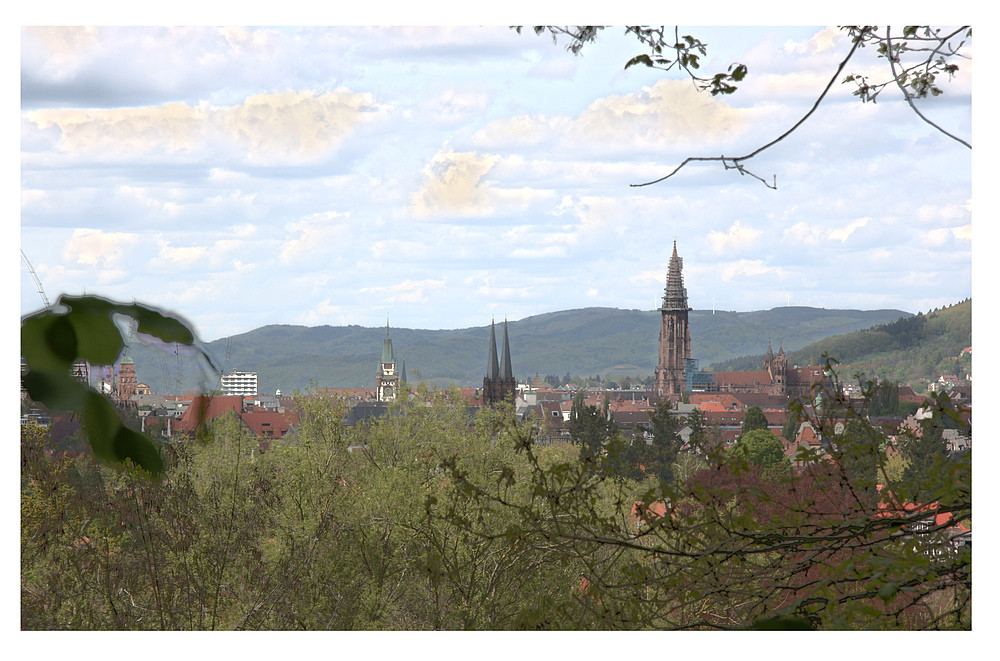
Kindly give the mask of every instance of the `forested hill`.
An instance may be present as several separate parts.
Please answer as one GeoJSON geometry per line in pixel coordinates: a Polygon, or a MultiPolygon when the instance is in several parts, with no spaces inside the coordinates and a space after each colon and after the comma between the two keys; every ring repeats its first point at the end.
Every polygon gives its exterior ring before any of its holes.
{"type": "MultiPolygon", "coordinates": [[[[858,372],[871,376],[877,376],[901,383],[913,382],[919,379],[934,379],[943,374],[961,375],[971,371],[971,355],[960,360],[958,356],[964,348],[971,346],[972,306],[971,298],[954,305],[874,326],[868,329],[830,336],[792,351],[786,350],[790,364],[807,364],[811,361],[819,362],[825,352],[839,361],[842,375],[849,378],[858,372]]],[[[755,355],[725,361],[718,368],[728,370],[759,369],[763,356],[762,352],[755,355]]]]}
{"type": "MultiPolygon", "coordinates": [[[[614,377],[626,375],[651,376],[656,362],[660,314],[656,311],[586,308],[537,315],[508,323],[513,372],[521,380],[540,374],[614,377]]],[[[312,382],[323,387],[373,387],[375,371],[386,333],[386,328],[273,325],[208,343],[207,347],[222,369],[257,371],[261,393],[286,392],[305,388],[312,382]]],[[[741,312],[694,310],[689,313],[693,354],[703,367],[737,356],[763,353],[769,340],[789,351],[828,336],[892,322],[912,315],[899,310],[834,310],[803,307],[783,307],[765,311],[741,312]]],[[[396,361],[404,361],[409,382],[480,384],[487,367],[489,325],[455,330],[390,329],[396,361]]],[[[157,392],[179,392],[188,388],[214,388],[219,382],[209,377],[199,382],[189,361],[140,345],[130,349],[139,379],[157,392]]],[[[498,324],[498,341],[503,325],[498,324]]]]}

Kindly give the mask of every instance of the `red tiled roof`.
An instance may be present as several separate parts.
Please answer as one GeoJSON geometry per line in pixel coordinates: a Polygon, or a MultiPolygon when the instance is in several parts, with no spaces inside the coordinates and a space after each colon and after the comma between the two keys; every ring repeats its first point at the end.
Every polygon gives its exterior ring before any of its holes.
{"type": "Polygon", "coordinates": [[[667,508],[665,503],[661,501],[657,501],[649,503],[645,503],[641,501],[635,501],[631,509],[631,514],[638,524],[640,522],[650,523],[650,522],[664,517],[667,513],[667,508]]]}
{"type": "Polygon", "coordinates": [[[772,381],[768,372],[762,371],[755,371],[739,372],[734,371],[730,372],[715,372],[716,383],[719,387],[728,386],[746,386],[769,385],[772,381]]]}
{"type": "MultiPolygon", "coordinates": [[[[951,512],[938,512],[939,507],[939,503],[932,502],[927,504],[903,503],[901,506],[902,511],[907,514],[920,513],[926,512],[929,516],[933,513],[935,527],[950,527],[955,528],[962,532],[968,532],[969,528],[965,527],[961,522],[956,520],[951,512]]],[[[882,501],[879,505],[882,516],[889,516],[898,511],[893,504],[882,501]]]]}
{"type": "Polygon", "coordinates": [[[298,422],[298,416],[294,414],[282,414],[275,411],[258,410],[242,413],[240,417],[242,421],[256,436],[279,438],[285,435],[292,425],[298,422]]]}
{"type": "Polygon", "coordinates": [[[698,406],[699,409],[705,410],[702,405],[712,403],[727,409],[742,408],[738,399],[732,394],[717,392],[711,393],[691,393],[689,397],[689,402],[698,406]]]}
{"type": "Polygon", "coordinates": [[[192,399],[191,403],[176,424],[175,429],[176,433],[189,433],[194,431],[198,425],[213,419],[229,410],[239,414],[242,410],[242,397],[229,395],[212,397],[204,396],[198,396],[192,399]]]}

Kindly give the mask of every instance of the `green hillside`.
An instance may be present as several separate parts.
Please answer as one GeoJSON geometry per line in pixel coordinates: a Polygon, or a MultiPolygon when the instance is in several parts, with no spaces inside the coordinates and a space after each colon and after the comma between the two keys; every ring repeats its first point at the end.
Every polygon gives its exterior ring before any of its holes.
{"type": "MultiPolygon", "coordinates": [[[[819,363],[824,352],[840,361],[840,373],[847,377],[859,373],[900,383],[913,383],[923,380],[933,380],[943,374],[963,375],[971,372],[971,356],[957,358],[962,350],[972,345],[972,302],[968,299],[952,306],[882,324],[863,330],[830,336],[793,351],[786,350],[790,364],[819,363]]],[[[718,369],[760,369],[763,353],[723,362],[718,369]]]]}
{"type": "MultiPolygon", "coordinates": [[[[508,323],[514,375],[524,380],[539,374],[615,377],[651,375],[655,366],[660,312],[604,308],[588,308],[537,315],[508,323]]],[[[375,369],[386,333],[386,328],[271,325],[205,345],[222,369],[257,371],[261,393],[307,388],[310,382],[327,387],[374,386],[375,369]]],[[[828,336],[892,322],[911,315],[900,310],[831,310],[803,307],[787,307],[764,311],[740,312],[697,310],[689,312],[693,354],[704,367],[741,355],[762,353],[769,339],[789,351],[828,336]]],[[[480,384],[486,370],[489,325],[453,330],[390,329],[396,361],[404,361],[409,382],[480,384]]],[[[140,379],[157,392],[182,392],[185,388],[217,388],[218,378],[199,369],[192,360],[137,344],[130,349],[140,379]]]]}

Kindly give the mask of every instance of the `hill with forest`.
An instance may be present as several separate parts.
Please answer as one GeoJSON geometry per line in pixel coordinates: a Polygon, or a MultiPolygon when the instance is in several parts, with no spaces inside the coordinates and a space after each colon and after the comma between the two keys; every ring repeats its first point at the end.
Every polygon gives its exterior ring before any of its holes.
{"type": "MultiPolygon", "coordinates": [[[[866,329],[830,336],[791,351],[786,350],[790,364],[819,363],[825,353],[839,360],[838,370],[843,377],[851,378],[856,374],[884,379],[897,383],[914,383],[924,380],[933,380],[944,373],[961,377],[971,372],[971,355],[960,356],[961,352],[972,344],[972,303],[970,298],[954,305],[880,324],[866,329]]],[[[763,353],[725,361],[719,365],[719,369],[728,370],[758,369],[764,357],[763,353]]]]}
{"type": "MultiPolygon", "coordinates": [[[[615,378],[652,375],[656,362],[660,312],[606,308],[585,308],[536,315],[507,323],[514,373],[522,381],[540,375],[615,378]]],[[[220,369],[257,371],[261,393],[286,392],[307,388],[311,383],[321,387],[372,387],[387,328],[318,326],[270,325],[204,345],[220,369]]],[[[762,354],[769,340],[789,351],[801,348],[823,338],[912,317],[911,313],[898,310],[834,310],[796,306],[749,312],[693,310],[689,313],[693,354],[703,368],[745,354],[762,354]]],[[[453,330],[388,329],[396,360],[403,363],[410,383],[480,385],[487,367],[489,325],[453,330]]],[[[196,367],[192,359],[136,343],[128,352],[135,361],[138,379],[155,391],[179,393],[191,388],[218,388],[218,376],[196,367]]],[[[502,323],[496,325],[498,338],[502,337],[502,323]]]]}

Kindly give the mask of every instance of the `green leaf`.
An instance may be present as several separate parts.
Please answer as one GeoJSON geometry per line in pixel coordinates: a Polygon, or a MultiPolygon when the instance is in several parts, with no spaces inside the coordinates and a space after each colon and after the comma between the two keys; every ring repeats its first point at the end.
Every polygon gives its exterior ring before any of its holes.
{"type": "Polygon", "coordinates": [[[104,461],[114,462],[118,460],[114,447],[114,440],[119,430],[122,426],[115,409],[109,401],[95,391],[89,391],[85,402],[81,408],[84,427],[92,449],[96,457],[104,461]]]}
{"type": "Polygon", "coordinates": [[[72,364],[72,359],[66,360],[64,351],[54,352],[50,344],[50,337],[55,337],[66,329],[52,331],[51,329],[60,316],[50,312],[45,312],[38,315],[26,318],[22,321],[21,332],[21,353],[30,368],[65,370],[69,370],[72,364]]]}
{"type": "Polygon", "coordinates": [[[137,304],[133,304],[119,310],[134,318],[138,323],[138,332],[152,335],[167,343],[176,342],[189,345],[195,342],[194,334],[186,324],[178,319],[167,315],[153,308],[137,304]]]}
{"type": "Polygon", "coordinates": [[[646,65],[648,68],[653,66],[651,59],[648,55],[644,54],[640,54],[630,59],[625,65],[624,69],[627,69],[632,66],[640,63],[646,65]]]}
{"type": "Polygon", "coordinates": [[[72,365],[77,356],[77,338],[72,322],[65,316],[58,316],[44,329],[44,339],[47,346],[52,355],[68,368],[72,365]]]}
{"type": "Polygon", "coordinates": [[[163,461],[155,444],[147,436],[126,427],[121,426],[115,435],[112,444],[112,449],[117,461],[124,463],[127,459],[156,476],[163,471],[163,461]]]}
{"type": "Polygon", "coordinates": [[[71,378],[66,369],[51,370],[30,369],[22,378],[22,383],[27,393],[31,399],[50,409],[59,410],[74,410],[84,405],[88,398],[89,389],[71,378]]]}
{"type": "Polygon", "coordinates": [[[123,349],[124,345],[120,331],[113,321],[108,313],[95,313],[74,308],[66,317],[72,325],[77,339],[76,357],[98,365],[109,365],[114,363],[123,349]]]}

